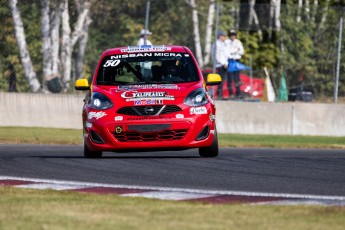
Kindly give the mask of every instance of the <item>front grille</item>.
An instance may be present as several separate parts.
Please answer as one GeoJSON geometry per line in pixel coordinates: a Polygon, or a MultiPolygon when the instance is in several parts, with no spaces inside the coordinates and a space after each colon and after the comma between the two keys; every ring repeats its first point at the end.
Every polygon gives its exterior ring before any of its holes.
{"type": "Polygon", "coordinates": [[[117,112],[119,114],[135,116],[156,116],[166,114],[168,114],[181,111],[182,109],[179,107],[175,105],[154,105],[150,106],[132,106],[124,107],[120,108],[117,112]]]}
{"type": "Polygon", "coordinates": [[[117,133],[113,133],[114,137],[120,142],[141,142],[162,141],[166,141],[181,140],[186,135],[187,131],[187,129],[180,129],[176,130],[166,130],[158,132],[143,133],[137,132],[123,132],[119,134],[117,133]]]}

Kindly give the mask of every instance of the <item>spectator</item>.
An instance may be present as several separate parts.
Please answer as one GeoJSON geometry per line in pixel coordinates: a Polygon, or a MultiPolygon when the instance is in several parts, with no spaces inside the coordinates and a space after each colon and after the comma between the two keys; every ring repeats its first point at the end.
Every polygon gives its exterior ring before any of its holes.
{"type": "MultiPolygon", "coordinates": [[[[152,62],[140,62],[139,67],[140,65],[140,71],[144,79],[147,80],[152,76],[151,71],[152,62]]],[[[153,33],[150,32],[150,31],[143,29],[142,29],[140,33],[140,35],[139,39],[137,43],[137,46],[148,45],[152,45],[152,43],[146,38],[153,33]]]]}
{"type": "MultiPolygon", "coordinates": [[[[230,29],[228,33],[229,39],[225,40],[225,44],[230,54],[230,60],[239,61],[244,53],[244,49],[242,43],[238,38],[237,40],[237,34],[235,30],[234,29],[230,29]]],[[[236,93],[236,98],[240,98],[240,71],[236,71],[232,72],[228,72],[227,74],[228,84],[228,90],[231,97],[233,97],[233,90],[232,85],[234,82],[236,93]]]]}
{"type": "Polygon", "coordinates": [[[17,80],[15,70],[13,64],[9,64],[8,68],[9,72],[9,92],[17,92],[16,83],[17,80]]]}
{"type": "Polygon", "coordinates": [[[139,39],[137,43],[137,46],[146,45],[152,45],[152,43],[148,40],[148,36],[149,36],[153,33],[151,32],[147,30],[147,31],[144,29],[142,29],[140,33],[139,39]]]}
{"type": "Polygon", "coordinates": [[[220,85],[218,87],[217,94],[217,98],[220,99],[224,99],[222,90],[223,86],[224,80],[227,76],[228,60],[230,57],[230,55],[224,41],[226,40],[226,35],[223,31],[219,31],[217,35],[217,39],[215,42],[212,46],[212,55],[213,61],[215,64],[216,70],[218,74],[222,77],[222,81],[220,85]]]}

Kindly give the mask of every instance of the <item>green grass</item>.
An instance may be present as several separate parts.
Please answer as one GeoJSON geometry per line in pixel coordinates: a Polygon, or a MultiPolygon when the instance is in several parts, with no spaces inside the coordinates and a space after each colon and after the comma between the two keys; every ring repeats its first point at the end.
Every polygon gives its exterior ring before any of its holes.
{"type": "Polygon", "coordinates": [[[255,135],[233,134],[219,134],[219,142],[220,146],[227,147],[262,147],[285,148],[345,148],[345,137],[337,137],[315,136],[303,136],[281,135],[255,135]]]}
{"type": "Polygon", "coordinates": [[[82,130],[68,129],[41,128],[21,127],[0,127],[0,143],[15,144],[25,143],[40,144],[82,144],[82,130]]]}
{"type": "Polygon", "coordinates": [[[138,229],[142,230],[149,229],[254,229],[281,229],[330,229],[334,230],[343,229],[345,220],[345,207],[305,206],[264,206],[237,204],[231,205],[214,205],[201,203],[165,201],[141,198],[128,198],[111,195],[82,194],[75,192],[23,189],[1,186],[0,191],[0,229],[86,229],[90,230],[95,229],[138,229]]]}
{"type": "MultiPolygon", "coordinates": [[[[271,135],[254,135],[232,134],[219,134],[219,143],[221,147],[263,147],[286,148],[345,148],[345,137],[334,137],[312,136],[271,135]]],[[[40,128],[14,127],[0,127],[0,143],[22,143],[45,144],[82,144],[82,130],[64,129],[40,128]]]]}

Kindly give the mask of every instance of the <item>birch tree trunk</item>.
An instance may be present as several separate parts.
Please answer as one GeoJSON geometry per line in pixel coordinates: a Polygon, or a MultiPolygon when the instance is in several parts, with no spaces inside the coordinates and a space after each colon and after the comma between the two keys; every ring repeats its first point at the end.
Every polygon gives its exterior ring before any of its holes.
{"type": "Polygon", "coordinates": [[[59,59],[59,55],[60,41],[59,37],[60,35],[59,31],[61,23],[62,11],[63,11],[64,3],[62,0],[58,6],[54,0],[53,6],[53,10],[51,16],[51,40],[52,48],[51,46],[52,57],[51,61],[52,65],[52,74],[58,74],[59,72],[59,63],[60,65],[59,59]]]}
{"type": "Polygon", "coordinates": [[[62,37],[61,52],[60,57],[62,70],[61,68],[61,79],[64,85],[64,86],[66,90],[69,86],[71,70],[71,58],[72,52],[71,47],[71,30],[69,22],[70,20],[68,10],[68,0],[63,0],[64,4],[63,6],[62,17],[62,37]]]}
{"type": "Polygon", "coordinates": [[[249,21],[248,25],[251,27],[253,23],[253,20],[256,27],[256,28],[258,32],[258,35],[261,42],[263,38],[262,34],[262,30],[261,30],[257,14],[256,13],[255,8],[254,8],[256,0],[250,0],[249,7],[250,7],[249,12],[249,21]]]}
{"type": "Polygon", "coordinates": [[[32,92],[37,92],[39,91],[41,86],[36,76],[36,71],[35,73],[27,46],[24,29],[22,21],[19,10],[17,6],[17,0],[9,0],[9,3],[11,10],[14,23],[14,27],[15,35],[19,50],[22,65],[25,73],[25,77],[26,77],[28,81],[32,92]]]}
{"type": "Polygon", "coordinates": [[[89,16],[90,6],[89,2],[84,2],[84,7],[82,11],[79,15],[72,34],[71,32],[70,21],[68,11],[68,0],[64,0],[64,5],[62,13],[62,34],[61,55],[62,77],[62,81],[64,85],[66,91],[69,87],[71,76],[72,52],[75,45],[83,33],[83,28],[85,23],[87,23],[87,17],[89,16]]]}
{"type": "Polygon", "coordinates": [[[275,0],[275,22],[274,26],[275,24],[275,29],[278,31],[280,31],[281,27],[280,17],[281,7],[281,0],[275,0]]]}
{"type": "Polygon", "coordinates": [[[275,16],[276,0],[270,0],[270,5],[269,22],[269,28],[268,32],[269,36],[269,40],[271,40],[273,31],[274,30],[275,16]]]}
{"type": "Polygon", "coordinates": [[[214,0],[210,0],[209,2],[209,6],[207,20],[206,28],[205,43],[204,54],[203,65],[207,65],[208,64],[210,60],[211,46],[212,31],[213,23],[213,18],[215,13],[215,9],[216,1],[214,0]]]}
{"type": "Polygon", "coordinates": [[[298,0],[297,16],[297,22],[300,22],[301,20],[301,15],[303,3],[303,0],[298,0]]]}
{"type": "Polygon", "coordinates": [[[83,69],[85,54],[86,47],[88,39],[88,33],[89,25],[90,25],[92,21],[89,15],[86,19],[86,21],[82,29],[82,34],[79,41],[79,48],[77,56],[75,63],[76,63],[76,76],[78,79],[83,77],[83,69]]]}
{"type": "MultiPolygon", "coordinates": [[[[321,34],[322,31],[328,15],[328,10],[330,2],[330,0],[326,0],[326,1],[323,8],[322,13],[321,20],[318,26],[318,29],[316,35],[321,34]]],[[[319,36],[315,36],[315,41],[317,42],[319,38],[319,36]]]]}
{"type": "Polygon", "coordinates": [[[51,54],[51,50],[50,29],[50,6],[49,4],[50,0],[41,0],[41,12],[42,16],[41,21],[42,44],[43,64],[43,76],[46,77],[50,75],[51,75],[51,59],[52,59],[51,54]]]}
{"type": "Polygon", "coordinates": [[[73,31],[71,39],[71,44],[72,48],[74,47],[78,40],[81,36],[83,32],[83,27],[86,22],[87,17],[89,16],[90,6],[89,2],[85,2],[84,5],[83,11],[78,15],[78,18],[73,31]]]}
{"type": "Polygon", "coordinates": [[[203,59],[201,47],[200,38],[199,27],[198,16],[198,12],[196,6],[195,0],[186,0],[186,1],[190,6],[192,9],[192,13],[193,29],[194,39],[196,54],[196,58],[200,67],[202,68],[204,64],[203,63],[203,59]]]}
{"type": "Polygon", "coordinates": [[[248,23],[249,27],[252,27],[253,22],[254,18],[255,10],[254,8],[255,4],[255,0],[249,0],[249,14],[248,23]]]}
{"type": "Polygon", "coordinates": [[[307,21],[311,20],[310,19],[310,4],[309,0],[305,0],[305,10],[307,21]]]}
{"type": "Polygon", "coordinates": [[[314,23],[315,21],[315,19],[318,7],[318,0],[314,0],[313,6],[313,10],[311,15],[311,19],[314,23]]]}
{"type": "MultiPolygon", "coordinates": [[[[82,77],[83,73],[84,60],[86,47],[88,39],[88,33],[89,27],[92,21],[89,12],[88,15],[87,15],[81,31],[81,34],[79,40],[79,45],[76,59],[75,60],[75,72],[76,76],[78,79],[82,77]]],[[[78,13],[81,14],[86,9],[84,8],[89,8],[91,3],[92,4],[96,2],[89,2],[87,1],[83,3],[80,2],[80,0],[75,0],[75,4],[77,5],[78,13]]]]}

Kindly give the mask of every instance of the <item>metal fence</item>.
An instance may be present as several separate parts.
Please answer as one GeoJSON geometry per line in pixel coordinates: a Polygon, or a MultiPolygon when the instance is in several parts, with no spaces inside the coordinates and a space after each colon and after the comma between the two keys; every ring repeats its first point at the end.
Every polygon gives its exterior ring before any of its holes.
{"type": "MultiPolygon", "coordinates": [[[[243,43],[246,52],[241,61],[253,69],[242,73],[255,78],[265,78],[264,66],[268,69],[276,93],[278,94],[281,76],[283,72],[286,80],[291,100],[302,100],[333,103],[335,101],[343,102],[345,97],[345,69],[343,48],[345,43],[340,39],[343,29],[340,23],[343,16],[343,8],[320,6],[313,6],[281,5],[278,13],[277,7],[267,4],[245,5],[235,1],[218,3],[218,17],[214,17],[214,24],[221,30],[226,31],[234,27],[238,32],[238,37],[243,43]]],[[[126,45],[134,45],[138,38],[138,33],[145,25],[147,0],[126,1],[106,0],[99,0],[90,7],[90,17],[92,21],[89,26],[87,43],[82,75],[87,78],[92,74],[100,54],[107,48],[126,45]]],[[[191,6],[184,0],[171,0],[167,1],[151,0],[149,13],[148,28],[153,34],[151,39],[154,44],[178,44],[185,45],[195,51],[191,6]]],[[[14,34],[12,14],[7,0],[0,0],[0,91],[6,92],[10,90],[11,64],[16,74],[16,92],[29,92],[30,88],[24,75],[14,34]]],[[[39,81],[43,80],[41,24],[41,1],[37,0],[17,1],[26,34],[26,38],[34,68],[36,70],[39,81]]],[[[205,32],[209,3],[205,0],[196,0],[198,13],[199,27],[202,47],[204,47],[205,32]]],[[[78,12],[77,2],[86,2],[85,1],[69,1],[70,22],[72,29],[77,20],[78,12]]],[[[72,76],[71,81],[80,77],[76,72],[75,57],[72,61],[72,76]]],[[[211,60],[203,69],[213,68],[211,60]]],[[[70,87],[65,91],[69,93],[73,92],[72,82],[70,87]]],[[[78,55],[78,49],[74,48],[73,58],[78,55]]]]}

